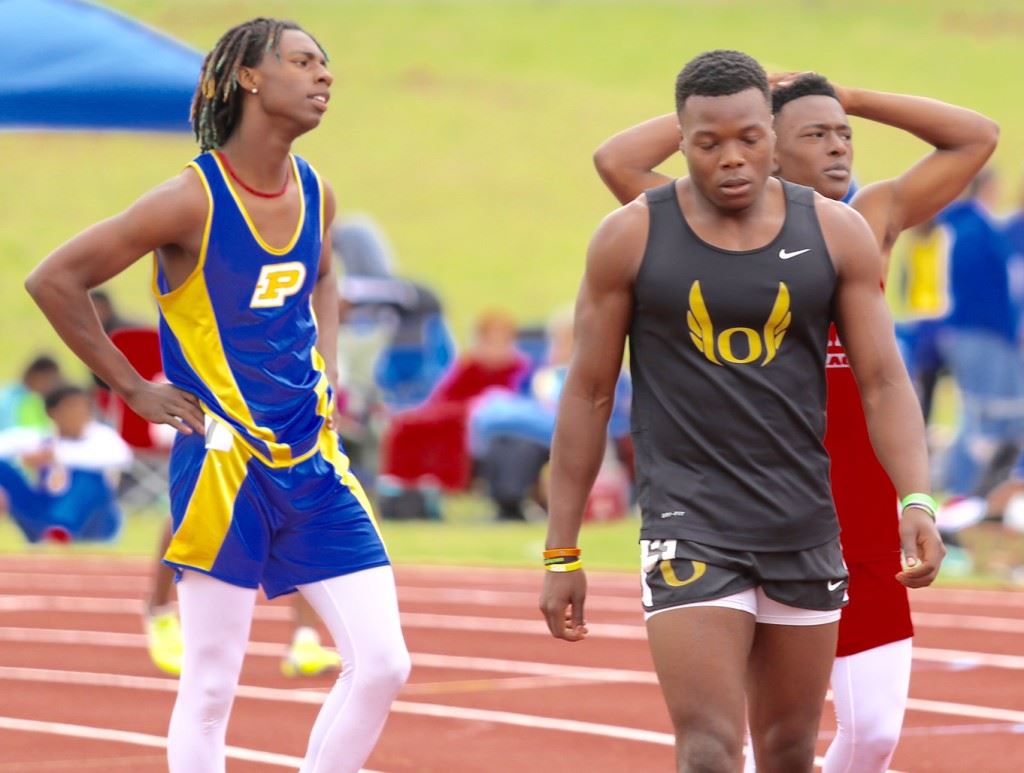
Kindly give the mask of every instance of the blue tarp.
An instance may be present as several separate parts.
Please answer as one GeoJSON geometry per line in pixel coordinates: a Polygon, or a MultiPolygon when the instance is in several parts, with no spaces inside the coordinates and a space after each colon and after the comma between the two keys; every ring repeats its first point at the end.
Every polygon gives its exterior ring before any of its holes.
{"type": "Polygon", "coordinates": [[[189,131],[188,113],[202,61],[200,52],[114,11],[79,0],[0,0],[0,26],[5,40],[0,48],[0,128],[110,129],[176,131],[189,131]]]}

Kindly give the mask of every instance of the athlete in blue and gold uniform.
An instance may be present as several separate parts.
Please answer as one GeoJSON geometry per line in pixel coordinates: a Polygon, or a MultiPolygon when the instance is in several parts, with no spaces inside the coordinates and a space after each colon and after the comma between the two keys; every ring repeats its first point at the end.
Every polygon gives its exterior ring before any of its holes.
{"type": "Polygon", "coordinates": [[[335,205],[332,192],[307,163],[291,154],[293,140],[319,125],[328,105],[332,80],[321,46],[294,23],[258,18],[229,29],[205,59],[192,107],[192,122],[202,153],[181,174],[138,199],[125,211],[82,232],[46,258],[25,285],[68,346],[141,417],[178,430],[170,459],[170,496],[174,533],[164,561],[177,570],[182,642],[181,675],[167,740],[170,773],[211,773],[224,770],[227,724],[245,653],[258,585],[271,597],[298,589],[327,626],[345,666],[313,725],[301,772],[360,771],[374,746],[411,665],[402,635],[393,572],[368,504],[331,427],[338,296],[328,236],[335,205]],[[159,304],[163,365],[170,384],[145,381],[103,332],[87,293],[151,252],[156,254],[153,288],[159,304]]]}
{"type": "Polygon", "coordinates": [[[175,567],[197,569],[234,584],[252,587],[262,584],[269,598],[291,591],[299,584],[389,563],[365,498],[327,421],[332,397],[321,354],[316,350],[317,326],[310,301],[322,254],[323,194],[320,177],[302,158],[290,156],[300,195],[299,221],[289,243],[279,250],[267,244],[259,234],[216,151],[201,154],[190,166],[202,181],[210,206],[196,269],[172,291],[157,262],[153,284],[160,308],[161,347],[166,376],[176,386],[199,397],[207,417],[207,436],[179,435],[171,456],[171,508],[175,532],[165,560],[175,567]]]}

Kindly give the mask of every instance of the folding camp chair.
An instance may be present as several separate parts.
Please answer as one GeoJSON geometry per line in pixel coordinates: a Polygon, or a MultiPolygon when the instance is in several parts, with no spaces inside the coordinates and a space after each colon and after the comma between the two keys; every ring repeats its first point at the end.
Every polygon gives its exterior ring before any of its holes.
{"type": "MultiPolygon", "coordinates": [[[[114,427],[133,451],[134,459],[131,468],[122,475],[119,497],[125,508],[140,508],[164,502],[167,495],[169,450],[174,435],[161,425],[155,425],[137,414],[118,395],[113,394],[109,402],[108,414],[114,427]]],[[[131,327],[116,329],[111,334],[111,340],[143,378],[154,381],[163,380],[163,372],[158,333],[156,329],[131,327]]]]}

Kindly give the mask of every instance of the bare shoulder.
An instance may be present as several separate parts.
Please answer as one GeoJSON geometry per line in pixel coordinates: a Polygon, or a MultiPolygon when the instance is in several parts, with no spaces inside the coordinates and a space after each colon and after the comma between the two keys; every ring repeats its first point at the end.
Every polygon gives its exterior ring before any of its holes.
{"type": "Polygon", "coordinates": [[[893,226],[891,214],[894,205],[895,181],[888,179],[869,184],[859,190],[849,205],[863,216],[879,244],[888,247],[894,242],[899,233],[893,226]]]}
{"type": "Polygon", "coordinates": [[[617,285],[632,284],[646,248],[649,225],[649,213],[646,198],[641,196],[629,203],[613,211],[603,219],[592,238],[588,252],[587,272],[595,278],[617,285]]]}
{"type": "Polygon", "coordinates": [[[150,220],[167,224],[176,223],[184,235],[203,229],[210,207],[210,199],[205,185],[195,170],[187,166],[179,174],[146,193],[135,202],[124,214],[129,218],[150,220]]]}
{"type": "Polygon", "coordinates": [[[842,275],[854,268],[870,267],[878,277],[881,272],[881,259],[877,240],[869,225],[861,213],[846,204],[814,194],[815,208],[825,241],[838,273],[842,275]]]}

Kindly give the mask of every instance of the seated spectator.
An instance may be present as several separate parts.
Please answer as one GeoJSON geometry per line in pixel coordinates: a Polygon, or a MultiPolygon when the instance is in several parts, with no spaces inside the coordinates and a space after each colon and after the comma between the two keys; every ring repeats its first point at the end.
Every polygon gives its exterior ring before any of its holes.
{"type": "Polygon", "coordinates": [[[444,319],[440,300],[429,288],[394,275],[394,254],[383,232],[372,219],[362,214],[343,218],[332,232],[332,245],[340,263],[338,361],[339,372],[338,429],[345,442],[346,451],[364,486],[373,489],[377,472],[383,419],[387,412],[410,408],[425,401],[452,362],[455,346],[444,319]]]}
{"type": "Polygon", "coordinates": [[[453,366],[421,406],[396,414],[384,437],[381,473],[389,477],[389,484],[410,485],[422,480],[449,490],[463,490],[469,485],[471,468],[467,442],[466,425],[471,401],[491,388],[516,389],[529,363],[515,348],[516,325],[511,316],[503,312],[492,311],[485,314],[478,320],[470,348],[453,366]]]}
{"type": "MultiPolygon", "coordinates": [[[[567,373],[573,345],[573,320],[571,314],[560,314],[549,325],[547,362],[535,372],[524,394],[490,391],[472,406],[470,420],[470,448],[479,476],[485,480],[499,520],[526,520],[525,507],[546,506],[546,493],[541,473],[548,462],[559,400],[567,373]]],[[[630,384],[624,373],[616,386],[616,400],[608,430],[613,443],[610,448],[620,447],[628,461],[630,384]]],[[[626,490],[628,486],[616,454],[609,453],[602,471],[606,479],[616,478],[626,490]]],[[[621,506],[625,510],[628,496],[622,495],[621,506]]]]}
{"type": "Polygon", "coordinates": [[[48,433],[31,428],[14,428],[0,432],[0,487],[6,495],[12,519],[31,543],[46,539],[64,542],[71,540],[111,540],[120,529],[121,516],[111,475],[130,464],[131,452],[114,430],[93,420],[91,403],[87,393],[77,386],[63,385],[50,392],[45,399],[45,409],[53,425],[48,433]]]}
{"type": "Polygon", "coordinates": [[[428,398],[427,402],[432,404],[449,403],[465,404],[469,400],[481,394],[489,387],[517,388],[528,366],[526,359],[516,348],[517,324],[514,318],[506,312],[494,310],[484,313],[476,322],[471,346],[467,353],[459,357],[428,398]]]}
{"type": "Polygon", "coordinates": [[[44,355],[36,358],[27,366],[19,382],[0,389],[0,430],[21,427],[44,429],[49,426],[43,402],[43,396],[54,389],[61,382],[61,373],[57,362],[51,357],[44,355]]]}
{"type": "Polygon", "coordinates": [[[890,275],[889,292],[892,305],[900,320],[896,326],[897,337],[905,363],[919,397],[926,424],[930,424],[935,391],[939,378],[948,370],[939,350],[938,340],[951,303],[947,287],[949,270],[949,233],[933,218],[906,232],[899,243],[899,248],[895,253],[890,275]]]}
{"type": "Polygon", "coordinates": [[[1002,230],[1010,246],[1012,253],[1009,271],[1010,275],[1010,289],[1017,308],[1018,316],[1024,316],[1024,186],[1022,186],[1016,207],[1005,220],[1002,225],[1002,230]]]}
{"type": "Polygon", "coordinates": [[[938,218],[951,233],[949,287],[952,305],[939,337],[939,349],[956,382],[961,398],[960,430],[945,459],[945,488],[961,496],[974,490],[983,471],[1003,444],[1020,444],[1024,436],[1024,370],[1017,345],[1018,321],[1010,291],[1009,264],[1013,250],[990,213],[996,194],[996,177],[991,170],[982,170],[971,184],[967,198],[948,207],[938,218]]]}

